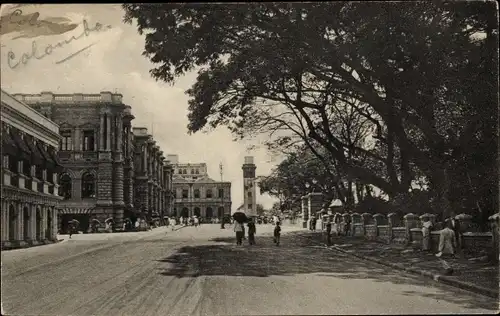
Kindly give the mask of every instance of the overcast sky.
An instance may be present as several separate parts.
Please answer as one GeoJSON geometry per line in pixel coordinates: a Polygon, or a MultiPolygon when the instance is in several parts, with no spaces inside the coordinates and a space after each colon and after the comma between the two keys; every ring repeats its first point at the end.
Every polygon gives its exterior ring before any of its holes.
{"type": "MultiPolygon", "coordinates": [[[[102,91],[116,91],[123,94],[124,103],[131,105],[135,119],[132,124],[137,127],[145,126],[151,131],[154,122],[154,137],[165,154],[178,154],[180,163],[207,162],[210,177],[219,181],[219,162],[224,164],[224,180],[232,182],[233,211],[243,202],[243,183],[241,166],[244,160],[244,156],[253,155],[257,166],[257,175],[267,175],[276,163],[263,147],[249,152],[245,149],[251,143],[233,142],[230,133],[224,128],[205,134],[199,133],[189,136],[187,132],[187,97],[184,93],[195,81],[197,73],[191,73],[180,79],[172,86],[153,80],[148,73],[153,66],[142,54],[144,46],[144,38],[138,34],[135,26],[122,23],[123,11],[119,5],[80,5],[20,5],[2,6],[1,45],[1,87],[9,93],[39,93],[44,90],[56,93],[98,93],[102,91]],[[94,31],[82,36],[84,19],[88,22],[89,28],[93,29],[98,22],[105,26],[100,31],[94,31]],[[37,48],[36,57],[20,63],[23,53],[32,54],[34,44],[37,48]],[[25,14],[40,12],[38,18],[25,21],[25,14]],[[57,43],[69,40],[73,36],[77,39],[56,48],[57,43]],[[85,48],[82,52],[69,59],[67,57],[85,48]],[[48,50],[46,55],[46,47],[51,44],[54,48],[48,50]]],[[[271,207],[274,200],[268,196],[259,196],[257,201],[267,207],[271,207]]]]}

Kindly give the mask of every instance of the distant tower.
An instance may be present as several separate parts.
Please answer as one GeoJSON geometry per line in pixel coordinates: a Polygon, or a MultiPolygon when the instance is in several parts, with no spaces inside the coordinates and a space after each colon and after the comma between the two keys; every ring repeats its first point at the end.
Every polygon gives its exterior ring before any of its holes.
{"type": "Polygon", "coordinates": [[[256,193],[256,166],[254,163],[254,156],[246,156],[244,159],[244,163],[242,167],[243,172],[244,188],[244,208],[246,215],[250,217],[257,216],[256,193]]]}

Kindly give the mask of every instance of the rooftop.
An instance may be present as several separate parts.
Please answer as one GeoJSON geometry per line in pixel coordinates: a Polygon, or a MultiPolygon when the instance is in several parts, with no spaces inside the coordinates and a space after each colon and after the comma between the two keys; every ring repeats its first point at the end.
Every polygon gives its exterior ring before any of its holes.
{"type": "Polygon", "coordinates": [[[64,104],[73,103],[103,103],[122,104],[123,95],[118,93],[112,93],[108,91],[103,91],[98,94],[85,94],[81,93],[65,94],[55,94],[51,92],[42,92],[39,94],[13,94],[14,97],[19,100],[29,104],[36,103],[60,103],[64,104]]]}

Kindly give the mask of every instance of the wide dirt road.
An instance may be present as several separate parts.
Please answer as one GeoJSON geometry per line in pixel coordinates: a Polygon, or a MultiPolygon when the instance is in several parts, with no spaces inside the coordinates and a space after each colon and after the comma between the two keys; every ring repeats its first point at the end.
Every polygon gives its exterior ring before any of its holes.
{"type": "Polygon", "coordinates": [[[270,237],[271,225],[258,225],[257,246],[234,246],[232,227],[222,230],[216,225],[205,225],[199,228],[191,227],[168,233],[162,228],[146,233],[80,235],[71,240],[52,245],[20,250],[2,252],[2,302],[5,313],[9,315],[209,315],[354,314],[461,313],[480,313],[496,311],[499,304],[492,299],[438,284],[426,279],[405,275],[377,265],[355,260],[338,253],[310,246],[302,233],[288,233],[285,226],[280,248],[274,245],[270,237]]]}

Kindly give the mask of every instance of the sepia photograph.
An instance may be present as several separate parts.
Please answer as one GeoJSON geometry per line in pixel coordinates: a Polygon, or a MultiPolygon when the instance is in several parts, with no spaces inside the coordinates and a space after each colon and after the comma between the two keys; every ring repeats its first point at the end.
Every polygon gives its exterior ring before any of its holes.
{"type": "Polygon", "coordinates": [[[487,314],[499,313],[500,210],[499,147],[499,3],[493,0],[449,1],[195,2],[136,4],[4,4],[0,5],[1,105],[1,315],[107,316],[330,315],[487,314]]]}

